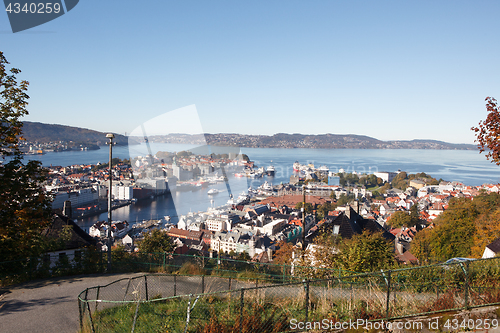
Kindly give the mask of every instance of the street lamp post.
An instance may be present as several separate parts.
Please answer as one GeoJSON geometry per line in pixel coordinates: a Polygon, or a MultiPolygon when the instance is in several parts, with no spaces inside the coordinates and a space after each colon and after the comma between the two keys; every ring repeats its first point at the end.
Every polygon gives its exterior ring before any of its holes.
{"type": "Polygon", "coordinates": [[[302,189],[303,193],[302,192],[303,196],[302,209],[301,207],[302,213],[302,229],[303,227],[302,234],[302,247],[303,255],[305,254],[306,246],[306,193],[305,184],[304,184],[302,189]]]}
{"type": "Polygon", "coordinates": [[[108,223],[107,256],[107,271],[109,272],[111,269],[111,265],[112,259],[111,255],[112,237],[111,231],[112,223],[112,165],[112,149],[114,136],[111,132],[105,136],[109,139],[109,168],[108,177],[109,181],[108,196],[108,223]]]}

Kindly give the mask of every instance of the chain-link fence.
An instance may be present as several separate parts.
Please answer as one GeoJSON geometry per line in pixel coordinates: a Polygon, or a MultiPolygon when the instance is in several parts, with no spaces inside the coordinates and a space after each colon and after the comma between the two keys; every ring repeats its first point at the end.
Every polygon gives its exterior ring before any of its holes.
{"type": "MultiPolygon", "coordinates": [[[[273,289],[266,298],[266,287],[271,284],[257,280],[238,279],[210,276],[184,276],[161,274],[152,274],[126,279],[121,279],[104,286],[88,288],[79,295],[80,324],[82,332],[153,332],[157,331],[170,332],[184,332],[187,326],[190,332],[203,330],[206,325],[249,325],[249,322],[244,323],[243,316],[235,317],[237,313],[248,314],[252,311],[258,311],[259,316],[271,316],[265,321],[270,328],[275,326],[276,309],[271,308],[271,304],[258,304],[258,300],[268,298],[277,292],[273,289]]],[[[297,287],[293,289],[286,289],[276,296],[283,298],[288,297],[283,292],[296,292],[297,287]]],[[[286,316],[276,317],[286,319],[286,316]]]]}
{"type": "Polygon", "coordinates": [[[207,257],[191,255],[183,255],[167,253],[119,253],[115,252],[114,254],[112,270],[117,272],[130,271],[142,271],[172,273],[177,272],[188,275],[213,275],[230,277],[257,278],[266,280],[270,282],[283,283],[296,281],[298,277],[305,277],[309,276],[322,277],[339,277],[352,275],[358,273],[341,269],[302,267],[303,266],[268,263],[263,263],[243,260],[239,260],[226,257],[207,257]]]}
{"type": "Polygon", "coordinates": [[[319,280],[307,280],[278,284],[253,280],[202,276],[147,275],[135,278],[119,280],[109,285],[86,289],[79,295],[80,323],[82,332],[262,332],[278,332],[297,331],[303,323],[318,323],[320,328],[337,328],[337,324],[351,320],[395,320],[420,315],[500,304],[500,258],[390,270],[372,273],[333,277],[319,280]]]}
{"type": "Polygon", "coordinates": [[[238,260],[226,257],[214,258],[200,256],[165,253],[131,253],[124,251],[112,250],[112,262],[111,269],[107,271],[107,254],[90,249],[77,251],[52,253],[43,256],[5,262],[0,262],[0,285],[5,285],[43,278],[81,274],[100,273],[150,272],[177,273],[185,275],[211,275],[244,278],[251,278],[264,281],[279,283],[291,282],[296,281],[298,277],[312,276],[321,277],[340,277],[354,274],[355,272],[338,269],[315,268],[238,260]]]}

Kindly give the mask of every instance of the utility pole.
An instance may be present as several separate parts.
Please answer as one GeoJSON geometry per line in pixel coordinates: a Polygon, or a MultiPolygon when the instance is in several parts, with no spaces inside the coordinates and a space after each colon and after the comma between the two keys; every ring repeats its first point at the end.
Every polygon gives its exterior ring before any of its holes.
{"type": "Polygon", "coordinates": [[[109,166],[108,177],[109,181],[108,196],[108,223],[107,256],[107,271],[110,272],[112,259],[111,253],[112,239],[111,229],[112,225],[112,149],[114,136],[111,132],[105,136],[109,139],[109,166]]]}

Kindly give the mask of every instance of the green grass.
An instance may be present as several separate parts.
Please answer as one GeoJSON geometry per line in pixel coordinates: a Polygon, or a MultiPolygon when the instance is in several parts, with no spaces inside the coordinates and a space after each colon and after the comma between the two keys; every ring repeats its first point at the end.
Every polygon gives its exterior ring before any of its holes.
{"type": "MultiPolygon", "coordinates": [[[[500,304],[500,290],[498,282],[500,278],[500,262],[496,260],[478,260],[465,267],[458,265],[436,265],[418,268],[391,270],[391,275],[376,273],[336,278],[326,281],[311,281],[308,308],[308,321],[320,321],[324,319],[330,319],[334,321],[347,321],[353,318],[373,320],[386,318],[387,277],[391,280],[389,318],[402,318],[465,307],[465,291],[468,284],[468,307],[477,307],[489,304],[500,304]]],[[[251,288],[244,290],[244,306],[241,310],[241,290],[201,295],[193,309],[189,326],[189,332],[202,332],[211,333],[238,332],[241,324],[241,332],[271,332],[293,318],[303,320],[305,316],[306,302],[305,283],[288,285],[277,285],[256,289],[251,288]]],[[[134,332],[184,332],[189,296],[182,296],[140,304],[134,332]]],[[[117,302],[113,308],[103,309],[103,305],[99,305],[100,311],[92,312],[96,332],[131,332],[137,304],[121,304],[117,302]]],[[[232,278],[261,280],[262,276],[253,270],[240,272],[224,271],[236,274],[232,278]]],[[[185,270],[189,272],[198,268],[186,264],[185,270]]],[[[85,313],[85,321],[89,313],[85,313]]]]}
{"type": "MultiPolygon", "coordinates": [[[[249,301],[244,306],[243,311],[240,306],[240,299],[236,297],[229,298],[227,294],[223,296],[216,296],[210,295],[200,298],[193,308],[194,298],[191,299],[192,312],[188,332],[230,332],[241,324],[244,332],[277,332],[276,327],[284,327],[288,319],[284,309],[275,304],[249,301]]],[[[188,297],[178,298],[139,304],[134,332],[184,332],[188,305],[188,297]]],[[[137,304],[132,303],[126,305],[118,306],[93,313],[93,320],[95,332],[130,332],[133,325],[137,304]]],[[[82,332],[92,332],[87,321],[87,328],[82,332]]]]}

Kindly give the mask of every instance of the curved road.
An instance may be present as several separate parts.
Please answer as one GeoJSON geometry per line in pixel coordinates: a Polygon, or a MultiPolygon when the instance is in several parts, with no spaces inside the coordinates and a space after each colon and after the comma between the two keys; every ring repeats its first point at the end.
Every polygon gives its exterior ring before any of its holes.
{"type": "MultiPolygon", "coordinates": [[[[87,288],[106,285],[117,280],[126,279],[124,284],[131,278],[146,275],[145,271],[138,273],[112,274],[111,275],[101,274],[71,276],[31,282],[0,289],[0,332],[15,333],[19,332],[42,333],[52,332],[65,333],[75,333],[79,331],[79,312],[77,298],[79,294],[87,288]]],[[[227,279],[207,277],[205,281],[206,288],[205,292],[221,291],[232,289],[254,287],[254,283],[247,283],[233,280],[229,285],[227,279]]],[[[178,277],[176,295],[195,293],[201,293],[200,277],[178,277]]],[[[173,281],[155,281],[151,278],[151,291],[161,292],[164,297],[174,296],[173,281]]],[[[139,282],[144,280],[138,278],[139,282]]]]}
{"type": "Polygon", "coordinates": [[[0,332],[13,333],[21,332],[40,333],[54,332],[63,333],[76,333],[79,329],[79,312],[77,298],[80,292],[87,288],[99,285],[104,285],[119,279],[142,275],[145,273],[128,273],[126,274],[98,275],[90,275],[55,278],[47,280],[30,282],[16,286],[0,289],[0,332]]]}

